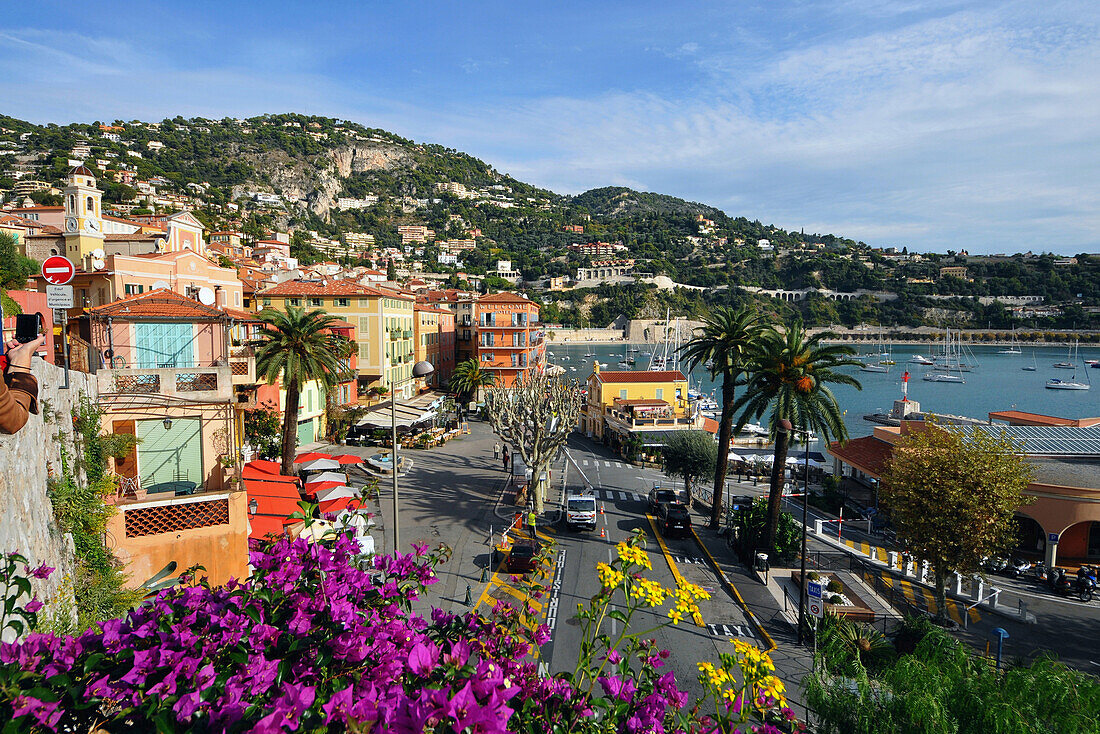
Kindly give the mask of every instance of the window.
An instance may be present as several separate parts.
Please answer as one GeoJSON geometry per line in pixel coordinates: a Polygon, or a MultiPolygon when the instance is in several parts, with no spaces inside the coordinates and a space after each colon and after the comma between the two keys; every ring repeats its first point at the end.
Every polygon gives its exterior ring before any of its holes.
{"type": "Polygon", "coordinates": [[[87,200],[87,213],[95,215],[94,197],[88,195],[87,200]]]}
{"type": "Polygon", "coordinates": [[[310,298],[310,305],[316,307],[322,307],[324,304],[323,299],[319,298],[310,298]]]}
{"type": "Polygon", "coordinates": [[[349,298],[336,298],[335,301],[335,307],[349,307],[349,298]]]}
{"type": "Polygon", "coordinates": [[[265,297],[263,300],[263,306],[265,307],[269,307],[273,304],[271,298],[265,297]]]}
{"type": "Polygon", "coordinates": [[[234,305],[238,307],[241,306],[242,294],[239,292],[234,292],[234,305]]]}
{"type": "Polygon", "coordinates": [[[621,389],[619,393],[619,398],[624,400],[627,399],[627,389],[621,389]]]}
{"type": "Polygon", "coordinates": [[[493,353],[482,353],[481,360],[487,362],[491,362],[495,359],[493,353]]]}
{"type": "Polygon", "coordinates": [[[144,289],[144,286],[139,284],[125,284],[124,289],[125,295],[135,295],[143,293],[144,289]]]}
{"type": "Polygon", "coordinates": [[[296,306],[296,307],[300,305],[300,299],[294,298],[290,299],[289,300],[289,304],[292,306],[296,306]]]}
{"type": "Polygon", "coordinates": [[[137,369],[146,369],[178,367],[195,367],[193,342],[194,338],[193,326],[189,323],[137,323],[134,325],[135,343],[134,353],[137,369]]]}
{"type": "Polygon", "coordinates": [[[656,388],[655,391],[655,398],[659,400],[663,400],[663,388],[656,388]]]}

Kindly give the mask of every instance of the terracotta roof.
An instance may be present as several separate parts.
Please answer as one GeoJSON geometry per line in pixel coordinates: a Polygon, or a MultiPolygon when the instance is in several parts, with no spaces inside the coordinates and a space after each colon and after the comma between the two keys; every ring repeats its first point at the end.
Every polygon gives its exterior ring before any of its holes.
{"type": "Polygon", "coordinates": [[[93,177],[95,176],[90,169],[83,165],[79,165],[70,169],[68,172],[68,175],[81,175],[86,176],[93,177]]]}
{"type": "Polygon", "coordinates": [[[440,313],[453,315],[453,312],[445,309],[420,303],[414,305],[414,311],[419,312],[440,313]]]}
{"type": "Polygon", "coordinates": [[[1055,426],[1088,427],[1100,424],[1100,418],[1084,418],[1076,419],[1064,418],[1014,410],[989,412],[988,416],[990,420],[1002,420],[1007,422],[1011,425],[1022,426],[1055,426]]]}
{"type": "Polygon", "coordinates": [[[34,212],[57,211],[64,211],[64,206],[60,206],[40,205],[42,206],[18,207],[11,210],[13,212],[34,212]]]}
{"type": "Polygon", "coordinates": [[[872,436],[867,436],[851,440],[845,443],[832,442],[829,447],[829,454],[875,478],[880,477],[892,453],[893,446],[889,443],[872,436]]]}
{"type": "Polygon", "coordinates": [[[529,303],[538,306],[535,302],[513,293],[505,292],[483,296],[479,299],[479,303],[529,303]]]}
{"type": "Polygon", "coordinates": [[[398,293],[380,290],[362,285],[353,281],[342,280],[320,282],[312,281],[288,281],[279,284],[262,292],[262,296],[329,296],[362,295],[398,298],[409,300],[415,300],[411,297],[398,293]]]}
{"type": "Polygon", "coordinates": [[[343,320],[338,320],[330,322],[329,326],[332,328],[356,328],[353,324],[343,320]]]}
{"type": "Polygon", "coordinates": [[[237,321],[260,322],[255,313],[249,312],[244,310],[223,306],[222,309],[229,317],[237,321]]]}
{"type": "Polygon", "coordinates": [[[125,297],[109,304],[88,308],[88,313],[94,316],[130,320],[140,320],[149,318],[160,319],[201,320],[219,320],[225,317],[224,313],[218,309],[208,306],[168,289],[157,289],[149,292],[125,297]]]}
{"type": "Polygon", "coordinates": [[[635,371],[602,371],[592,374],[603,383],[641,383],[664,382],[687,381],[686,377],[680,370],[666,371],[654,371],[639,370],[635,371]]]}

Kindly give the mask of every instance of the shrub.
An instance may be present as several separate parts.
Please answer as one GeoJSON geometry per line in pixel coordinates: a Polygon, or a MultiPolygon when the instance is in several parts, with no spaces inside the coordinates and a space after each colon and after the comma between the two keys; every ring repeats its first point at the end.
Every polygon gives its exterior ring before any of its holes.
{"type": "Polygon", "coordinates": [[[840,595],[834,594],[829,597],[828,603],[838,605],[843,604],[844,600],[840,595]]]}
{"type": "Polygon", "coordinates": [[[815,571],[809,571],[807,574],[807,579],[814,581],[818,581],[821,577],[819,573],[815,571]]]}
{"type": "Polygon", "coordinates": [[[284,538],[251,551],[252,578],[217,588],[191,576],[130,613],[74,638],[33,633],[20,643],[0,645],[0,715],[5,734],[44,729],[55,731],[286,731],[367,731],[572,732],[653,731],[730,732],[749,721],[775,732],[799,730],[768,655],[738,639],[734,654],[720,654],[721,665],[698,664],[706,696],[692,706],[671,672],[660,671],[668,654],[626,627],[637,610],[670,602],[666,625],[694,612],[705,591],[686,582],[668,590],[640,575],[650,564],[637,539],[618,545],[619,559],[598,566],[602,589],[579,615],[583,628],[580,660],[574,672],[540,677],[532,650],[549,639],[544,625],[528,631],[529,604],[519,611],[498,603],[489,617],[432,610],[429,620],[410,612],[414,599],[436,578],[432,567],[448,553],[416,545],[414,554],[363,559],[351,539],[340,535],[331,546],[284,538]],[[622,624],[618,635],[607,632],[612,618],[622,624]]]}
{"type": "Polygon", "coordinates": [[[826,586],[826,590],[835,594],[839,594],[843,592],[844,588],[842,582],[835,578],[830,580],[826,586]]]}

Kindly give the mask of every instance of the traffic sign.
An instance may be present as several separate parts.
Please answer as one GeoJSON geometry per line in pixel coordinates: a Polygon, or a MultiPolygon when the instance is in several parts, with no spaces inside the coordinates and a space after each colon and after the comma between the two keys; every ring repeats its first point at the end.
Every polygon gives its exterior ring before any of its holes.
{"type": "Polygon", "coordinates": [[[823,603],[821,599],[816,599],[810,598],[807,603],[808,610],[811,615],[817,618],[823,618],[823,603]]]}
{"type": "Polygon", "coordinates": [[[47,306],[52,309],[68,309],[74,307],[73,285],[46,285],[47,306]]]}
{"type": "Polygon", "coordinates": [[[71,261],[65,257],[56,255],[47,258],[43,263],[42,268],[42,273],[43,277],[49,284],[58,285],[63,285],[69,283],[75,275],[75,267],[71,261]]]}
{"type": "Polygon", "coordinates": [[[819,582],[807,582],[807,593],[810,598],[820,600],[822,597],[822,586],[819,582]]]}

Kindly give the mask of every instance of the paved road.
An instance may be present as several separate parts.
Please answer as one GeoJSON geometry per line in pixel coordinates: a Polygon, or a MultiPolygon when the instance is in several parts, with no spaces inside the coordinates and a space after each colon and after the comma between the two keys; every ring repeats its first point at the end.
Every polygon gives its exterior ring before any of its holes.
{"type": "MultiPolygon", "coordinates": [[[[669,662],[682,686],[698,694],[696,662],[717,659],[718,650],[729,650],[731,636],[765,644],[740,607],[724,591],[693,540],[667,539],[664,553],[645,515],[645,498],[654,481],[670,482],[661,472],[626,464],[595,443],[575,434],[567,449],[575,463],[566,474],[570,486],[591,485],[604,509],[597,531],[570,531],[559,525],[539,525],[544,537],[555,540],[552,568],[544,580],[551,593],[538,608],[539,620],[553,625],[552,641],[543,649],[543,660],[552,672],[574,669],[582,631],[575,617],[577,604],[585,604],[599,590],[595,564],[613,558],[614,544],[640,529],[646,533],[653,572],[647,575],[668,587],[674,586],[676,573],[713,591],[713,601],[702,604],[704,625],[659,626],[665,619],[642,611],[631,626],[636,630],[658,627],[652,634],[660,647],[674,651],[669,662]]],[[[470,433],[433,450],[408,452],[414,466],[400,479],[402,544],[445,542],[455,550],[451,561],[439,569],[441,579],[416,607],[421,614],[436,606],[456,612],[466,611],[466,588],[474,604],[513,599],[506,573],[492,578],[488,549],[491,530],[497,538],[512,508],[505,504],[507,477],[493,453],[495,438],[486,424],[473,421],[470,433]]],[[[1006,654],[1024,657],[1041,647],[1056,650],[1067,662],[1093,672],[1100,672],[1100,659],[1091,643],[1100,629],[1100,601],[1089,606],[1056,598],[1030,583],[1004,581],[1006,601],[1024,597],[1041,624],[1024,626],[987,614],[964,635],[980,649],[995,625],[1010,631],[1006,654]]],[[[794,699],[809,665],[807,651],[795,644],[793,631],[777,614],[778,606],[758,582],[749,577],[704,525],[705,519],[696,513],[697,529],[726,573],[779,647],[772,656],[794,699]]],[[[765,483],[731,482],[730,495],[766,494],[765,483]]],[[[383,526],[393,527],[389,481],[381,482],[383,526]]],[[[859,541],[875,540],[853,523],[845,523],[843,537],[859,541]]],[[[556,519],[557,511],[548,511],[541,523],[556,519]]],[[[611,623],[608,632],[618,634],[618,623],[611,623]]],[[[811,517],[830,518],[811,508],[811,517]]]]}

